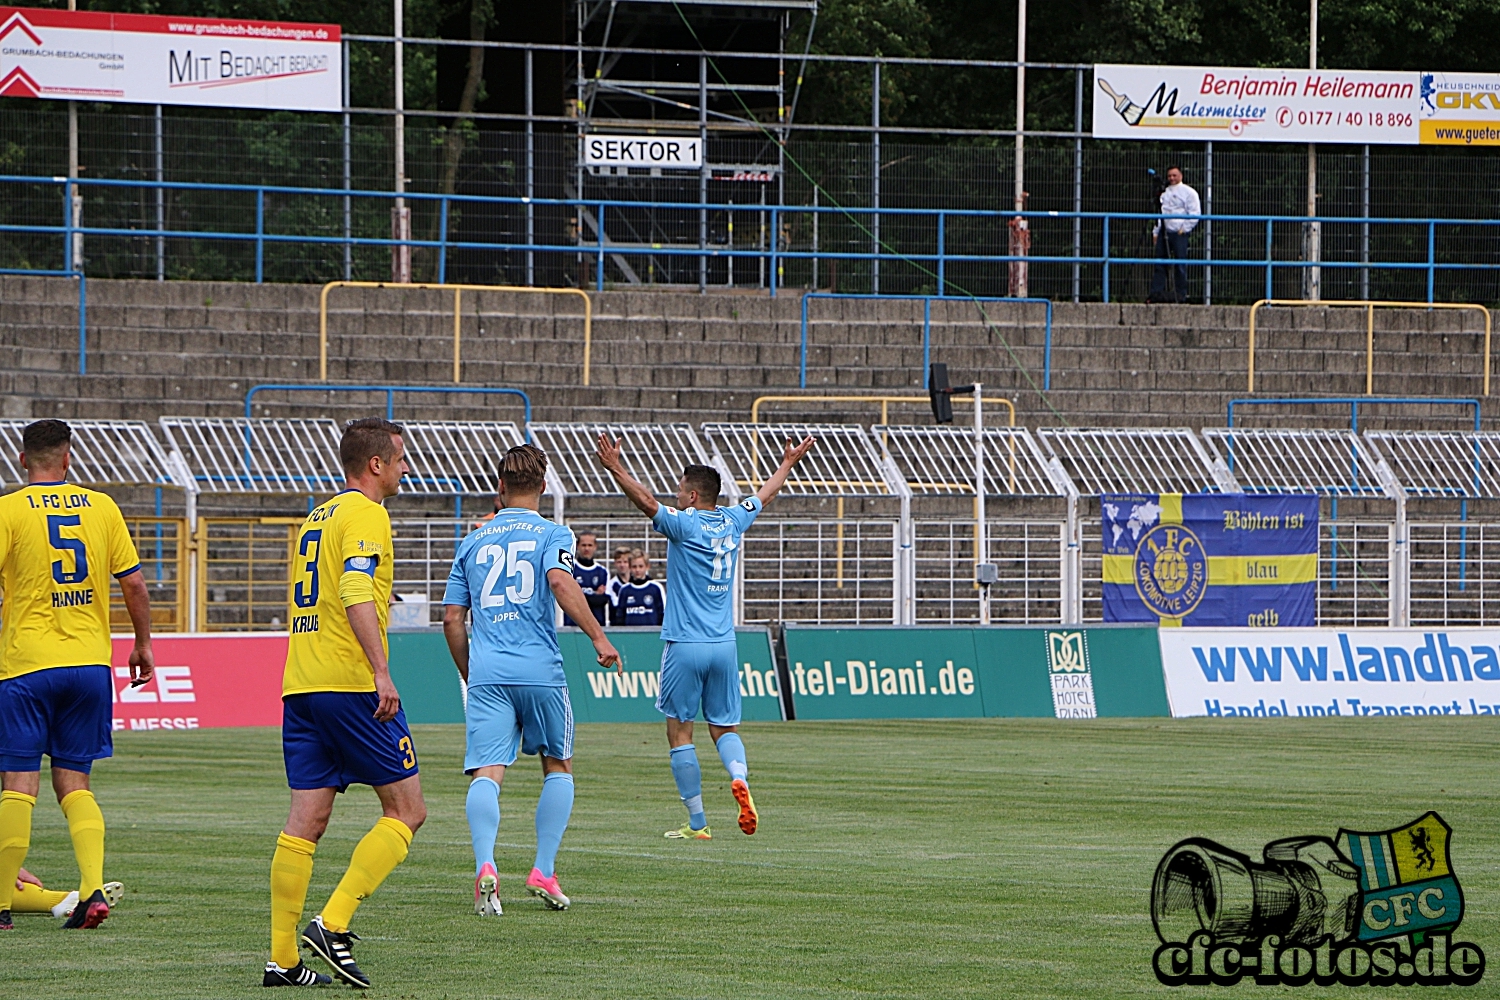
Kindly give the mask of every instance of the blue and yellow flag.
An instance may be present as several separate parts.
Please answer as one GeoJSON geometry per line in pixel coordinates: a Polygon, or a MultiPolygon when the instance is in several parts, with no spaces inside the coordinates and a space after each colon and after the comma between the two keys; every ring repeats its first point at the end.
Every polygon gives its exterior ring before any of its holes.
{"type": "Polygon", "coordinates": [[[1261,496],[1214,494],[1103,495],[1103,606],[1105,622],[1157,622],[1163,626],[1248,627],[1315,627],[1318,561],[1318,498],[1314,496],[1261,496]]]}

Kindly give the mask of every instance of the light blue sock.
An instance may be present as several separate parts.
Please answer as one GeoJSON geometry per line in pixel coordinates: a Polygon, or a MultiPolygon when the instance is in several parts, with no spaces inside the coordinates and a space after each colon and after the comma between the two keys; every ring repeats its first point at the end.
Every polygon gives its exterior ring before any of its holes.
{"type": "Polygon", "coordinates": [[[680,796],[689,814],[689,824],[694,830],[701,829],[707,825],[706,817],[704,813],[701,788],[701,771],[694,744],[687,744],[670,749],[670,756],[672,773],[680,796]]]}
{"type": "Polygon", "coordinates": [[[495,781],[487,777],[478,777],[471,783],[466,802],[466,813],[470,828],[477,875],[484,864],[494,864],[494,849],[501,817],[498,798],[499,786],[495,781]]]}
{"type": "Polygon", "coordinates": [[[737,733],[729,732],[721,736],[716,745],[722,763],[732,780],[737,779],[748,781],[748,770],[744,745],[737,733]]]}
{"type": "Polygon", "coordinates": [[[563,772],[555,772],[546,775],[536,810],[535,819],[537,842],[535,866],[545,878],[553,876],[556,856],[570,817],[575,791],[572,774],[563,772]]]}

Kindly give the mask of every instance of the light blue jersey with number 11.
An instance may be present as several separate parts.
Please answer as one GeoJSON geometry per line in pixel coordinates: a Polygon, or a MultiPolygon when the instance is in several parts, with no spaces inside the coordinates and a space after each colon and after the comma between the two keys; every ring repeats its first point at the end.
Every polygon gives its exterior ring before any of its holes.
{"type": "Polygon", "coordinates": [[[460,543],[446,587],[443,604],[470,608],[472,620],[469,685],[498,685],[567,686],[555,629],[555,599],[546,576],[552,568],[573,573],[575,537],[572,531],[524,508],[505,508],[460,543]]]}
{"type": "Polygon", "coordinates": [[[762,510],[760,498],[752,496],[739,504],[705,511],[694,508],[680,510],[661,504],[653,520],[654,529],[668,538],[667,597],[661,636],[667,642],[717,642],[734,640],[732,586],[740,551],[740,540],[762,510]]]}

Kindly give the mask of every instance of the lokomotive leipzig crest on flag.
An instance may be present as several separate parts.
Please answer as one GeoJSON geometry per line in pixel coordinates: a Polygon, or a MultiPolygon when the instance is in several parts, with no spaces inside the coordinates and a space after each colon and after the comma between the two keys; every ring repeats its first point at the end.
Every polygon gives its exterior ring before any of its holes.
{"type": "Polygon", "coordinates": [[[1261,496],[1218,494],[1138,494],[1101,496],[1104,620],[1115,622],[1154,622],[1164,626],[1247,627],[1315,626],[1318,540],[1318,499],[1314,496],[1261,496]]]}
{"type": "Polygon", "coordinates": [[[1463,899],[1461,889],[1451,870],[1448,848],[1451,829],[1435,812],[1430,812],[1405,827],[1378,833],[1358,833],[1340,829],[1337,840],[1339,851],[1353,863],[1358,872],[1360,895],[1358,907],[1358,940],[1371,941],[1411,935],[1418,938],[1453,930],[1463,917],[1463,899]]]}

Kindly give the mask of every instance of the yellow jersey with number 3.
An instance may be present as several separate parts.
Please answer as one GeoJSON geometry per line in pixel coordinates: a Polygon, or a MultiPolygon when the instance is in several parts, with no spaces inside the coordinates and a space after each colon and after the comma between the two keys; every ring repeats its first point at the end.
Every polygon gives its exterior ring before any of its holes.
{"type": "Polygon", "coordinates": [[[283,695],[328,691],[371,692],[375,690],[373,669],[350,625],[344,607],[370,600],[371,586],[351,587],[342,579],[347,572],[370,576],[383,647],[388,650],[386,631],[393,580],[391,525],[386,509],[352,488],[338,494],[313,510],[299,530],[294,550],[289,597],[289,645],[283,681],[283,695]]]}
{"type": "Polygon", "coordinates": [[[137,552],[118,507],[109,495],[67,483],[47,483],[28,486],[0,498],[0,622],[0,680],[51,668],[111,664],[110,577],[123,577],[141,568],[137,552]]]}

